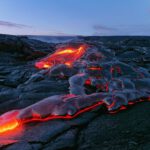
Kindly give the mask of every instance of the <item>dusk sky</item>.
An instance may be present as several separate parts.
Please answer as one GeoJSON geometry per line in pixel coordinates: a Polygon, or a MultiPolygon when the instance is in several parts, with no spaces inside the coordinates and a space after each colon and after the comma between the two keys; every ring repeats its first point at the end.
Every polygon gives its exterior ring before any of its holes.
{"type": "Polygon", "coordinates": [[[0,0],[0,33],[6,34],[41,35],[150,35],[150,0],[0,0]]]}

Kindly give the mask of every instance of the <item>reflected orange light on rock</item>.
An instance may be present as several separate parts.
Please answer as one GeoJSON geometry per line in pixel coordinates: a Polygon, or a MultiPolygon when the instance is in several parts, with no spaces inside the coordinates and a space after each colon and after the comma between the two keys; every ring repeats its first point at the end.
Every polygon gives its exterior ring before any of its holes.
{"type": "Polygon", "coordinates": [[[76,61],[82,57],[85,53],[88,46],[85,44],[80,45],[78,48],[71,47],[61,48],[57,50],[56,51],[56,52],[46,57],[35,63],[35,67],[39,69],[47,69],[59,64],[64,64],[68,66],[69,67],[71,67],[75,61],[76,61]]]}

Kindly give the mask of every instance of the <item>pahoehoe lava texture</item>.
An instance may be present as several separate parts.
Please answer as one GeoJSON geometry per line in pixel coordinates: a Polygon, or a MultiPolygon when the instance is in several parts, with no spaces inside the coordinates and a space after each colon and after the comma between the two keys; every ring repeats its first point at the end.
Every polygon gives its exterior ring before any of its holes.
{"type": "MultiPolygon", "coordinates": [[[[5,48],[1,42],[2,48],[0,54],[2,58],[0,69],[0,93],[1,113],[4,113],[10,110],[15,110],[2,115],[0,118],[0,125],[3,126],[6,122],[14,124],[18,121],[26,123],[33,121],[44,121],[57,118],[68,119],[74,118],[75,119],[63,121],[64,120],[49,121],[41,123],[36,123],[35,127],[30,124],[23,126],[19,131],[3,134],[2,133],[0,145],[5,149],[18,149],[23,146],[27,149],[91,149],[89,148],[95,149],[101,147],[111,149],[114,145],[114,140],[108,142],[113,143],[111,147],[101,142],[99,143],[99,147],[93,146],[97,144],[92,140],[93,144],[88,141],[83,144],[82,140],[87,139],[83,136],[92,133],[82,129],[85,128],[87,123],[92,124],[92,120],[98,119],[99,124],[101,124],[99,117],[100,114],[104,120],[102,121],[107,123],[107,119],[109,116],[109,120],[116,118],[115,117],[104,115],[103,108],[105,108],[112,113],[116,112],[120,109],[124,109],[129,105],[139,102],[149,100],[150,93],[149,52],[149,46],[145,46],[145,47],[135,44],[136,39],[127,37],[116,39],[113,36],[112,39],[93,37],[88,37],[86,38],[80,37],[79,41],[62,44],[62,43],[55,45],[40,42],[23,37],[9,37],[2,35],[4,43],[13,42],[14,49],[10,50],[9,44],[5,44],[5,48]],[[66,50],[58,54],[66,54],[61,57],[56,57],[60,60],[53,59],[49,65],[46,61],[46,67],[38,67],[43,70],[34,69],[34,64],[46,59],[44,58],[37,60],[37,57],[42,57],[53,51],[54,54],[54,49],[66,50]],[[82,55],[70,63],[69,55],[65,52],[73,53],[72,49],[81,51],[80,46],[86,44],[83,54],[82,55]],[[79,114],[88,110],[92,110],[75,118],[79,114]],[[20,44],[15,50],[15,41],[20,44]],[[22,53],[20,52],[22,48],[22,44],[25,51],[22,53]],[[71,143],[65,143],[68,139],[71,143]],[[128,45],[128,40],[134,41],[129,43],[128,45]],[[120,45],[118,41],[122,41],[120,45]],[[29,136],[32,134],[31,139],[29,136]],[[39,133],[35,132],[39,130],[39,133]],[[34,49],[39,49],[38,51],[34,49]],[[78,141],[78,136],[80,140],[78,141]]],[[[132,107],[133,111],[130,115],[136,115],[136,110],[144,109],[144,104],[139,104],[138,106],[132,107]]],[[[134,141],[126,147],[131,147],[136,148],[139,143],[142,149],[142,144],[134,141]]],[[[122,125],[119,130],[123,130],[126,125],[122,125]]],[[[123,146],[119,145],[120,141],[118,143],[120,149],[124,148],[123,146]]],[[[126,121],[132,117],[125,117],[126,121]]],[[[136,118],[134,118],[133,122],[136,122],[136,118]]],[[[90,137],[94,139],[93,135],[88,137],[90,137]]],[[[147,120],[143,125],[147,124],[147,120]]],[[[115,136],[119,136],[118,132],[115,136]]],[[[104,128],[104,133],[107,128],[104,128]]],[[[128,128],[130,131],[130,124],[128,128]]],[[[128,113],[131,112],[130,108],[128,113]]],[[[109,136],[109,133],[105,133],[109,136]]],[[[124,136],[122,138],[126,140],[124,136]]],[[[145,40],[150,40],[146,38],[145,40]]]]}

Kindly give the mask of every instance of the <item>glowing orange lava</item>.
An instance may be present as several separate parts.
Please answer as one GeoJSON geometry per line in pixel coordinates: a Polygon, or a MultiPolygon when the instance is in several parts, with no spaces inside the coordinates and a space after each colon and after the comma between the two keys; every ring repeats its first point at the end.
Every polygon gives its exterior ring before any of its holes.
{"type": "Polygon", "coordinates": [[[71,47],[65,48],[61,48],[57,50],[56,51],[56,52],[46,57],[35,63],[36,68],[41,69],[47,69],[52,67],[58,64],[64,64],[68,66],[69,67],[71,67],[74,62],[79,59],[83,56],[88,46],[85,44],[81,44],[83,45],[79,45],[81,46],[77,48],[71,47]]]}
{"type": "Polygon", "coordinates": [[[14,119],[15,120],[12,120],[6,123],[6,121],[4,124],[0,124],[0,133],[3,133],[7,131],[12,130],[18,127],[19,126],[19,122],[18,121],[14,119]]]}
{"type": "Polygon", "coordinates": [[[18,118],[17,120],[17,116],[19,113],[19,111],[11,111],[13,112],[9,112],[1,116],[0,117],[0,133],[3,133],[10,130],[14,130],[16,128],[20,125],[19,120],[18,118]]]}
{"type": "MultiPolygon", "coordinates": [[[[22,124],[23,124],[36,121],[43,122],[50,120],[57,119],[72,119],[85,112],[92,110],[101,105],[106,105],[103,101],[99,101],[101,102],[98,102],[88,107],[84,108],[83,109],[78,111],[76,114],[72,115],[63,115],[65,116],[59,115],[50,115],[45,118],[42,118],[40,114],[36,114],[38,113],[34,112],[32,118],[26,119],[18,119],[16,115],[17,114],[14,114],[10,112],[11,115],[7,115],[7,112],[5,116],[5,114],[0,117],[0,134],[1,134],[8,131],[13,130],[17,128],[22,124]]],[[[108,112],[111,114],[117,113],[119,111],[127,109],[127,106],[122,106],[116,110],[108,112]]],[[[144,98],[146,99],[141,99],[138,101],[133,102],[129,102],[128,105],[132,105],[138,102],[149,101],[149,98],[144,98]]],[[[114,102],[112,105],[106,106],[107,108],[111,108],[114,104],[114,102]]],[[[17,115],[19,112],[18,110],[17,115]]]]}
{"type": "Polygon", "coordinates": [[[87,69],[91,70],[96,71],[100,71],[104,68],[100,67],[90,67],[87,69]]]}
{"type": "Polygon", "coordinates": [[[0,134],[4,133],[11,130],[14,130],[22,124],[28,123],[31,122],[39,121],[40,122],[44,122],[49,120],[58,119],[72,119],[81,114],[90,110],[94,109],[94,108],[99,106],[103,104],[103,102],[101,101],[97,103],[96,103],[93,105],[85,108],[79,111],[75,114],[73,115],[64,115],[66,116],[58,115],[50,115],[45,118],[42,118],[40,114],[35,113],[34,112],[32,117],[34,118],[26,119],[17,119],[17,116],[16,119],[9,117],[11,118],[6,118],[6,116],[3,122],[2,123],[0,119],[0,134]]]}

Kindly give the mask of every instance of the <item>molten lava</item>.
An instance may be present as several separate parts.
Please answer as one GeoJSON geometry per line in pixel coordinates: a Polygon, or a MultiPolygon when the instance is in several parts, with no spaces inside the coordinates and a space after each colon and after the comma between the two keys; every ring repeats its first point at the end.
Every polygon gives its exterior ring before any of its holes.
{"type": "Polygon", "coordinates": [[[90,67],[87,69],[91,70],[96,71],[100,71],[104,68],[100,67],[90,67]]]}
{"type": "Polygon", "coordinates": [[[68,66],[69,67],[71,67],[75,61],[81,58],[85,53],[88,46],[85,44],[80,45],[78,48],[71,47],[63,48],[59,48],[61,49],[56,50],[56,52],[46,57],[35,63],[36,68],[41,69],[47,69],[59,64],[64,64],[68,66]]]}
{"type": "Polygon", "coordinates": [[[12,111],[10,112],[9,112],[1,116],[0,117],[0,133],[3,133],[10,130],[14,130],[16,128],[20,125],[19,120],[17,118],[18,113],[19,115],[19,111],[12,111]]]}
{"type": "MultiPolygon", "coordinates": [[[[26,123],[37,121],[41,122],[54,119],[71,119],[87,111],[94,109],[99,106],[105,105],[109,112],[110,113],[116,113],[121,110],[124,110],[128,107],[125,105],[132,105],[138,102],[146,101],[146,100],[150,101],[150,97],[143,99],[138,99],[138,101],[131,101],[137,99],[134,96],[133,89],[131,92],[133,95],[127,92],[127,90],[122,92],[125,96],[124,97],[118,92],[119,100],[123,100],[129,96],[132,99],[127,104],[119,102],[120,105],[116,105],[118,99],[114,99],[110,103],[108,99],[114,95],[110,95],[109,88],[111,82],[101,82],[97,82],[94,84],[91,83],[93,82],[92,78],[83,73],[79,73],[79,74],[72,76],[71,84],[70,89],[73,87],[74,88],[71,93],[71,95],[67,99],[67,96],[58,96],[49,98],[20,110],[11,111],[0,116],[0,134],[4,133],[8,131],[13,130],[26,123]],[[92,94],[90,95],[74,94],[73,90],[78,88],[77,92],[82,92],[82,81],[86,81],[83,84],[89,87],[92,86],[97,88],[95,89],[103,92],[92,94]],[[104,92],[108,92],[109,97],[105,97],[105,93],[104,92]],[[111,108],[116,107],[116,110],[111,108]]],[[[60,48],[54,53],[44,58],[37,62],[36,62],[35,66],[39,69],[48,69],[54,66],[59,64],[63,64],[71,68],[73,64],[84,55],[88,47],[85,43],[75,48],[75,47],[60,48]]],[[[101,77],[101,72],[106,68],[99,66],[91,66],[86,68],[90,72],[94,72],[94,80],[100,81],[101,77]]],[[[110,75],[115,74],[121,74],[123,73],[120,66],[111,66],[110,69],[110,75]]],[[[114,90],[117,94],[115,87],[118,83],[113,80],[115,84],[111,85],[114,90]]],[[[108,75],[109,71],[104,77],[108,75]]],[[[123,90],[118,88],[121,92],[123,90]]],[[[108,76],[108,80],[109,78],[111,76],[108,76]]],[[[127,84],[130,85],[132,84],[127,84]]]]}
{"type": "Polygon", "coordinates": [[[12,120],[6,123],[5,121],[3,125],[1,123],[0,126],[0,133],[3,133],[7,131],[12,130],[18,127],[19,126],[19,122],[18,121],[14,119],[15,120],[12,120]]]}
{"type": "MultiPolygon", "coordinates": [[[[102,101],[98,101],[100,102],[95,103],[92,105],[84,108],[80,110],[73,115],[54,115],[50,114],[50,115],[44,118],[39,114],[35,113],[32,114],[32,118],[25,118],[27,119],[22,118],[18,118],[19,114],[23,110],[18,110],[18,111],[14,113],[15,112],[9,112],[1,116],[0,117],[0,134],[13,130],[14,130],[20,126],[20,125],[24,125],[23,124],[37,121],[42,122],[50,120],[59,119],[72,119],[83,113],[94,109],[99,106],[103,105],[107,107],[108,108],[113,107],[114,103],[110,104],[112,105],[107,105],[102,101]]],[[[127,106],[122,106],[117,109],[118,110],[111,111],[108,113],[112,114],[116,113],[127,108],[127,106]]],[[[150,100],[146,98],[144,99],[140,99],[140,101],[139,100],[134,102],[130,102],[129,101],[128,106],[135,104],[139,102],[147,101],[150,101],[150,100]]]]}
{"type": "MultiPolygon", "coordinates": [[[[67,115],[61,116],[63,115],[50,115],[45,118],[42,118],[42,117],[39,113],[38,116],[34,114],[33,114],[32,118],[24,119],[20,119],[16,116],[17,115],[12,113],[11,116],[8,116],[7,113],[1,116],[0,119],[0,134],[7,132],[11,130],[14,130],[21,125],[23,125],[25,123],[33,122],[37,121],[42,122],[55,119],[72,119],[81,114],[90,110],[94,109],[94,108],[99,106],[103,104],[103,102],[99,102],[95,104],[94,104],[91,106],[85,108],[79,111],[73,115],[67,115]],[[1,118],[3,118],[3,122],[2,120],[1,118]]],[[[21,113],[21,110],[20,111],[21,113]]],[[[18,112],[19,114],[19,111],[18,112]]]]}

